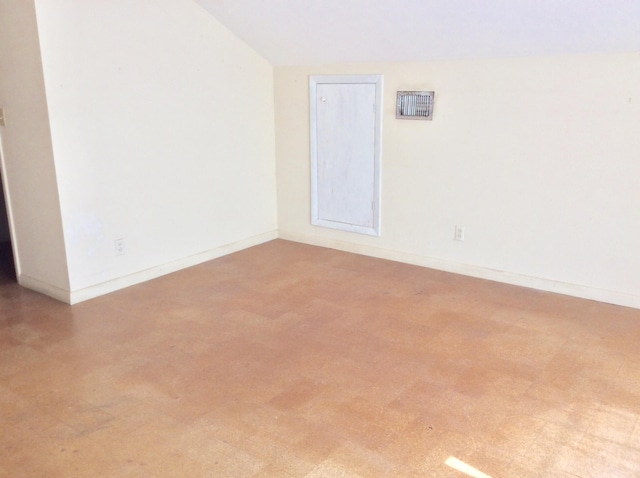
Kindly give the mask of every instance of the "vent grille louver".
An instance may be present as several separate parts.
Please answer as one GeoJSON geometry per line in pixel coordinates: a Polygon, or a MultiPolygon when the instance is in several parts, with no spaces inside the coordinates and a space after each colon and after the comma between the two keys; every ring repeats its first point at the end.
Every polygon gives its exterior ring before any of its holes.
{"type": "Polygon", "coordinates": [[[434,91],[397,91],[397,97],[396,118],[403,119],[432,120],[433,113],[434,91]]]}

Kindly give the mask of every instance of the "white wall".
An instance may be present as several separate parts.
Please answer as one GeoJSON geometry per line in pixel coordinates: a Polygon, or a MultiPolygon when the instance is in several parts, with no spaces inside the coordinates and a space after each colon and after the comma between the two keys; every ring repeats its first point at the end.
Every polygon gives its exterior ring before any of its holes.
{"type": "Polygon", "coordinates": [[[640,54],[626,54],[415,63],[353,64],[338,66],[281,67],[273,68],[195,3],[176,0],[115,0],[108,2],[83,2],[76,0],[35,0],[8,0],[0,3],[0,105],[7,110],[8,125],[0,130],[2,155],[21,283],[74,302],[276,236],[276,227],[282,237],[597,299],[640,307],[640,210],[637,206],[640,147],[640,54]],[[382,237],[376,238],[310,226],[308,74],[384,74],[385,78],[382,190],[382,237]],[[433,123],[394,120],[395,91],[401,89],[436,90],[436,109],[433,123]],[[454,224],[467,226],[466,242],[453,242],[454,224]],[[113,240],[125,238],[125,256],[115,256],[113,240]]]}
{"type": "Polygon", "coordinates": [[[76,0],[36,0],[43,65],[67,254],[72,302],[215,256],[219,251],[234,244],[246,245],[275,237],[277,225],[275,177],[273,68],[195,3],[178,0],[114,0],[107,2],[87,2],[76,0]],[[115,256],[114,239],[125,238],[125,255],[115,256]]]}
{"type": "Polygon", "coordinates": [[[276,138],[280,237],[415,263],[590,298],[640,307],[640,132],[640,53],[623,54],[415,63],[359,64],[335,66],[279,67],[275,70],[276,112],[276,138]],[[385,85],[382,172],[382,237],[376,238],[310,226],[308,76],[314,74],[383,74],[385,85]],[[436,92],[434,121],[430,122],[395,120],[395,95],[397,90],[432,90],[436,92]],[[466,225],[466,242],[453,241],[455,224],[466,225]]]}
{"type": "Polygon", "coordinates": [[[55,167],[54,166],[36,22],[33,1],[25,0],[1,0],[0,5],[0,100],[0,107],[5,108],[6,126],[0,128],[0,152],[4,188],[8,199],[7,206],[12,216],[13,244],[18,280],[21,284],[58,296],[69,288],[55,167]]]}

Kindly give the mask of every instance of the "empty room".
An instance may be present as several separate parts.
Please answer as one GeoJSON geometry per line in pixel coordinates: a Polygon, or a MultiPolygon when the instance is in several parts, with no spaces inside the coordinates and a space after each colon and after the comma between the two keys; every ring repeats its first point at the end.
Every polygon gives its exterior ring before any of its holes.
{"type": "Polygon", "coordinates": [[[0,0],[0,477],[346,477],[571,478],[640,476],[640,33],[640,2],[619,0],[484,2],[432,0],[367,1],[149,0],[0,0]]]}

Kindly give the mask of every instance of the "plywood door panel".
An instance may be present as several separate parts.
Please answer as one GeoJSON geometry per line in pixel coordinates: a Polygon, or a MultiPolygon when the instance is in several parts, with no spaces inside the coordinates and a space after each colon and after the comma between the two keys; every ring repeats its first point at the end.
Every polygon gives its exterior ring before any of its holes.
{"type": "Polygon", "coordinates": [[[312,158],[314,190],[315,198],[311,199],[314,206],[312,222],[317,225],[376,235],[378,234],[379,172],[378,130],[379,120],[377,113],[378,86],[374,83],[342,83],[326,82],[316,84],[313,92],[312,123],[312,158]]]}

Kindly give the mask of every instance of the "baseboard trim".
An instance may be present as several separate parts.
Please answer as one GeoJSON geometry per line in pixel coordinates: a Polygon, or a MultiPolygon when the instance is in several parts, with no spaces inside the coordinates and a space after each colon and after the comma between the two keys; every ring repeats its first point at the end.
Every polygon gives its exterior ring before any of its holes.
{"type": "Polygon", "coordinates": [[[447,261],[435,258],[331,239],[273,230],[269,232],[238,241],[207,251],[152,268],[75,291],[65,290],[20,273],[17,279],[20,285],[71,305],[97,297],[183,269],[279,238],[285,240],[328,248],[435,269],[458,274],[591,300],[622,306],[640,309],[640,295],[600,289],[534,277],[477,266],[447,261]]]}
{"type": "Polygon", "coordinates": [[[70,304],[70,291],[63,289],[57,287],[47,283],[23,274],[17,274],[17,281],[19,285],[28,289],[38,292],[62,302],[70,304]]]}
{"type": "Polygon", "coordinates": [[[280,231],[278,235],[280,239],[339,250],[378,258],[391,260],[478,278],[545,291],[622,306],[640,309],[640,295],[631,294],[595,288],[529,276],[472,265],[453,262],[435,258],[385,249],[372,246],[351,243],[332,239],[280,231]]]}
{"type": "Polygon", "coordinates": [[[277,239],[278,235],[276,230],[224,245],[210,250],[125,276],[69,293],[67,301],[44,291],[40,291],[72,305],[147,281],[205,262],[254,246],[277,239]]]}

